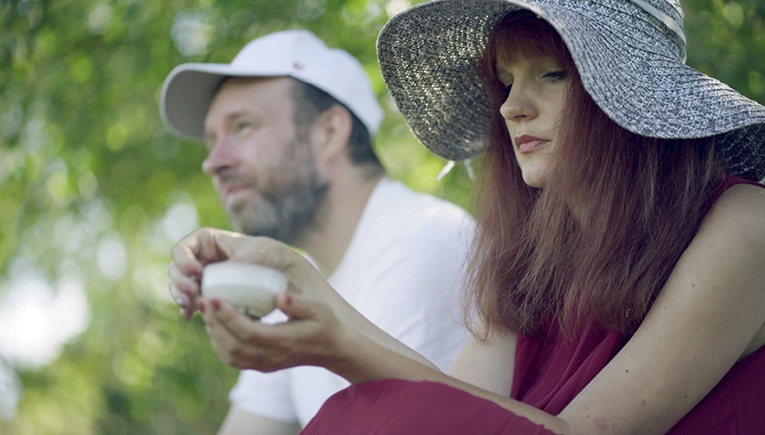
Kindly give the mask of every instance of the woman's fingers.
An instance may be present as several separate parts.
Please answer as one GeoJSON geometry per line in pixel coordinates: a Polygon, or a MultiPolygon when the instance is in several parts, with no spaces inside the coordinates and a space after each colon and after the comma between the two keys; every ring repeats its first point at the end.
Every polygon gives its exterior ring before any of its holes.
{"type": "Polygon", "coordinates": [[[180,272],[192,276],[201,276],[202,269],[205,264],[200,257],[200,245],[199,240],[206,230],[202,229],[194,232],[181,239],[173,248],[170,253],[172,262],[180,272]]]}
{"type": "Polygon", "coordinates": [[[200,290],[199,277],[194,275],[190,275],[181,271],[175,263],[171,263],[168,268],[168,275],[170,279],[169,290],[172,298],[181,309],[181,315],[188,320],[196,310],[196,300],[200,294],[200,290]]]}
{"type": "Polygon", "coordinates": [[[173,282],[168,285],[171,296],[178,306],[179,307],[181,316],[188,320],[193,314],[195,310],[194,302],[192,302],[192,298],[188,295],[179,290],[173,282]]]}
{"type": "Polygon", "coordinates": [[[209,228],[200,228],[187,235],[176,244],[171,251],[172,262],[184,273],[195,276],[201,276],[202,269],[205,265],[213,262],[224,261],[231,258],[233,251],[247,246],[241,242],[252,238],[235,232],[209,228]]]}
{"type": "Polygon", "coordinates": [[[333,335],[337,328],[336,320],[327,306],[308,297],[283,293],[277,296],[277,303],[291,319],[287,322],[271,325],[252,320],[229,303],[215,299],[209,300],[201,298],[199,302],[208,333],[216,352],[224,363],[242,369],[253,369],[266,372],[307,364],[314,364],[331,356],[332,351],[333,335]]]}
{"type": "Polygon", "coordinates": [[[314,319],[319,322],[320,313],[318,311],[318,307],[315,303],[311,303],[311,299],[302,295],[293,295],[288,292],[284,292],[277,295],[275,301],[275,306],[291,319],[314,319]]]}
{"type": "Polygon", "coordinates": [[[273,339],[267,340],[263,339],[268,335],[268,330],[274,327],[249,318],[228,302],[215,299],[210,300],[200,299],[200,304],[208,335],[216,352],[225,364],[241,369],[253,369],[261,371],[271,371],[283,368],[282,366],[274,367],[273,363],[268,360],[267,354],[274,354],[272,347],[273,339]]]}
{"type": "Polygon", "coordinates": [[[252,237],[228,231],[208,228],[202,228],[191,233],[176,244],[171,253],[173,270],[171,270],[171,276],[178,289],[185,293],[198,294],[198,287],[204,266],[210,263],[229,260],[258,264],[279,270],[289,278],[291,291],[298,293],[332,293],[318,271],[305,258],[290,247],[273,239],[262,237],[252,237]]]}
{"type": "Polygon", "coordinates": [[[187,235],[172,250],[172,262],[168,270],[171,279],[170,293],[181,308],[183,317],[190,318],[198,308],[201,313],[214,349],[223,362],[234,367],[270,371],[306,364],[313,364],[330,359],[341,346],[337,345],[342,325],[333,307],[340,305],[336,294],[314,266],[289,246],[268,238],[247,236],[226,231],[204,228],[187,235]],[[269,325],[254,321],[228,302],[216,299],[207,300],[201,292],[200,285],[204,265],[227,260],[254,263],[277,269],[288,277],[290,290],[276,296],[277,305],[288,317],[290,321],[276,325],[269,325]]]}
{"type": "Polygon", "coordinates": [[[201,295],[200,283],[204,266],[210,263],[227,259],[229,254],[225,247],[228,239],[242,238],[239,234],[207,228],[202,228],[191,233],[178,242],[170,253],[172,261],[168,268],[168,273],[170,280],[169,288],[171,296],[181,309],[181,315],[187,319],[191,318],[197,309],[196,301],[201,295]]]}
{"type": "Polygon", "coordinates": [[[216,300],[199,299],[198,303],[205,323],[205,327],[213,348],[216,352],[223,363],[241,369],[256,368],[252,364],[253,359],[249,347],[230,331],[226,325],[219,320],[218,316],[215,312],[214,306],[219,306],[218,311],[235,310],[230,304],[222,303],[216,300]]]}
{"type": "Polygon", "coordinates": [[[195,297],[200,294],[200,276],[187,274],[181,271],[175,263],[171,263],[168,268],[168,275],[174,287],[173,291],[171,293],[174,299],[182,298],[191,295],[195,297]]]}

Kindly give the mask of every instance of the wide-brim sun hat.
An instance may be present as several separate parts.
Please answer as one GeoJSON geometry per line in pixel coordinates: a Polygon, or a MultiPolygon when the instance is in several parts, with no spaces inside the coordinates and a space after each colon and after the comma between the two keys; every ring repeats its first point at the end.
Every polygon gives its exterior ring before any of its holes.
{"type": "Polygon", "coordinates": [[[765,107],[717,80],[685,65],[685,38],[683,32],[683,14],[678,0],[437,0],[415,6],[394,16],[381,30],[377,43],[378,57],[383,78],[396,104],[415,136],[435,154],[447,160],[460,161],[477,156],[485,149],[492,111],[480,78],[480,61],[491,30],[504,15],[519,10],[529,10],[548,23],[559,33],[571,54],[585,89],[605,114],[622,127],[639,135],[668,139],[718,136],[716,143],[728,163],[728,174],[758,180],[765,178],[765,107]]]}
{"type": "Polygon", "coordinates": [[[265,35],[250,42],[240,50],[230,63],[185,63],[174,68],[164,81],[160,99],[160,111],[163,122],[170,132],[184,138],[202,142],[204,138],[204,119],[218,87],[224,77],[290,77],[321,89],[350,110],[365,125],[371,137],[375,135],[384,116],[384,112],[377,99],[368,76],[359,61],[344,50],[330,48],[312,33],[305,30],[286,30],[265,35]]]}

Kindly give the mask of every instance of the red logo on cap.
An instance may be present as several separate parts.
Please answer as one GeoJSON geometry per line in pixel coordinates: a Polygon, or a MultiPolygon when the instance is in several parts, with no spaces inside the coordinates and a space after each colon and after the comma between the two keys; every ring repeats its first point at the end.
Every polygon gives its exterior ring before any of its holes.
{"type": "Polygon", "coordinates": [[[293,69],[296,70],[300,70],[304,69],[304,65],[301,64],[297,62],[294,62],[293,65],[293,69]]]}

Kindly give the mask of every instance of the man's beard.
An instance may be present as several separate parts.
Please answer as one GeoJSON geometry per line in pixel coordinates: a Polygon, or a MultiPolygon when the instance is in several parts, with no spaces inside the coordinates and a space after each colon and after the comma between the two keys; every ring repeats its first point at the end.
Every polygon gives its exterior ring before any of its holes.
{"type": "Polygon", "coordinates": [[[319,178],[306,131],[299,130],[295,138],[288,143],[284,159],[284,165],[271,174],[271,180],[251,178],[249,182],[251,188],[258,192],[258,198],[254,201],[232,206],[227,212],[239,232],[252,236],[266,236],[291,245],[297,244],[311,228],[320,225],[320,218],[329,186],[328,182],[319,178]]]}
{"type": "Polygon", "coordinates": [[[328,182],[321,182],[315,172],[311,170],[307,177],[292,180],[288,185],[280,186],[275,189],[259,190],[259,198],[254,202],[247,205],[234,206],[229,212],[238,230],[243,233],[252,236],[266,236],[288,244],[296,244],[311,226],[317,225],[317,219],[324,204],[328,186],[328,182]]]}

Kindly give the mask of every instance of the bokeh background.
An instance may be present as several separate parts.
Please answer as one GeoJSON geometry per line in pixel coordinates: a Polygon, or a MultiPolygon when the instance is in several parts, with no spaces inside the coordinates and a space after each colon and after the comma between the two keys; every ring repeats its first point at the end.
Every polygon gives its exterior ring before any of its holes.
{"type": "MultiPolygon", "coordinates": [[[[199,317],[184,322],[168,295],[166,271],[170,249],[177,240],[200,225],[230,228],[207,179],[201,172],[202,147],[170,137],[161,124],[157,103],[163,79],[175,65],[185,62],[228,62],[247,41],[272,31],[298,27],[310,29],[330,45],[344,48],[361,59],[388,114],[376,146],[391,177],[469,208],[470,177],[462,164],[438,180],[445,162],[427,153],[414,139],[387,94],[377,66],[374,47],[377,32],[392,15],[419,2],[404,0],[165,0],[0,0],[0,434],[214,434],[227,409],[227,393],[238,373],[220,363],[210,347],[199,317]]],[[[689,44],[688,64],[726,82],[749,97],[765,104],[765,4],[760,0],[683,0],[689,44]]]]}

